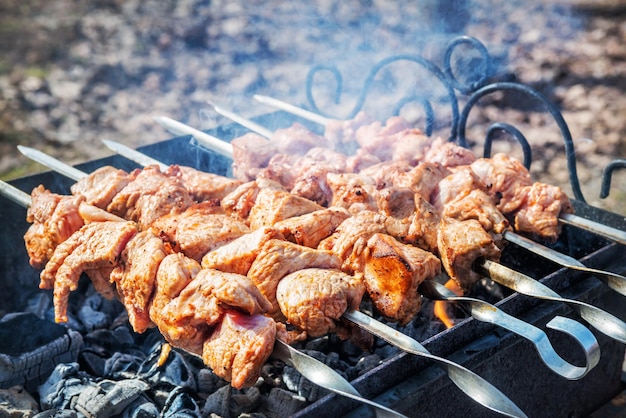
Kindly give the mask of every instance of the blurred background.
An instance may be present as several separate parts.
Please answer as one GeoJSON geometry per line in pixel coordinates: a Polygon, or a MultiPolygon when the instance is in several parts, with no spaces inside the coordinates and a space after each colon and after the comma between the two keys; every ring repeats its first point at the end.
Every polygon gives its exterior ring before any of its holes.
{"type": "MultiPolygon", "coordinates": [[[[583,194],[589,203],[626,215],[626,170],[615,171],[609,198],[599,199],[600,179],[604,167],[614,158],[626,158],[626,2],[622,0],[499,1],[491,0],[437,1],[331,0],[296,1],[110,0],[3,0],[0,4],[0,178],[7,180],[45,169],[18,154],[16,144],[30,145],[72,164],[111,154],[99,140],[112,139],[134,147],[166,139],[171,136],[153,121],[153,116],[166,115],[204,130],[226,122],[206,106],[209,99],[250,118],[272,110],[252,100],[252,94],[264,94],[307,107],[306,79],[314,65],[334,65],[343,77],[343,94],[337,104],[332,100],[335,84],[321,82],[315,96],[328,114],[345,118],[355,105],[368,73],[380,60],[395,54],[417,54],[442,67],[446,45],[458,34],[474,36],[486,45],[497,68],[494,79],[517,80],[539,91],[561,109],[574,139],[583,194]]],[[[481,103],[469,121],[467,136],[479,153],[488,125],[499,120],[514,124],[526,135],[533,148],[533,178],[564,187],[570,194],[562,139],[552,120],[520,100],[497,95],[481,103]]],[[[382,114],[393,106],[380,89],[367,97],[367,109],[382,114]]],[[[402,88],[409,77],[388,78],[385,71],[380,76],[380,86],[402,88]]],[[[514,146],[503,141],[502,150],[516,152],[514,146]]]]}

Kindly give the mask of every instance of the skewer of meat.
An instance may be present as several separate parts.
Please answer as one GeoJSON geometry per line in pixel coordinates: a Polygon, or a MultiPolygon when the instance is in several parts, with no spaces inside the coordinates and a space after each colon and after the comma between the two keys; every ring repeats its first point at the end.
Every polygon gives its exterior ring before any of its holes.
{"type": "MultiPolygon", "coordinates": [[[[581,378],[596,364],[599,357],[596,354],[590,345],[582,345],[586,353],[587,363],[587,367],[570,367],[552,350],[547,350],[542,344],[538,344],[538,351],[542,354],[542,358],[546,360],[546,364],[558,373],[571,379],[576,379],[581,378]]],[[[278,291],[287,293],[292,281],[299,276],[311,283],[318,283],[317,276],[321,273],[313,269],[309,269],[305,271],[301,271],[297,268],[297,273],[281,280],[278,286],[278,291]]],[[[595,340],[587,328],[570,319],[564,318],[555,318],[554,322],[555,324],[554,329],[559,329],[566,332],[570,335],[575,328],[582,334],[578,336],[586,335],[590,342],[595,340]],[[563,324],[559,325],[559,321],[563,321],[563,324]]],[[[137,161],[145,161],[147,156],[138,156],[136,151],[132,150],[131,152],[124,146],[119,147],[114,143],[108,143],[109,147],[118,151],[118,153],[132,159],[137,158],[137,161]]],[[[482,311],[490,314],[486,316],[477,312],[474,312],[479,320],[486,320],[492,322],[487,318],[492,313],[497,312],[497,308],[493,306],[482,311]]],[[[503,323],[498,325],[504,326],[508,329],[520,330],[520,336],[526,337],[516,325],[509,327],[506,325],[509,321],[504,318],[505,314],[501,314],[503,323]]],[[[372,328],[367,328],[376,334],[380,326],[371,324],[372,328]]],[[[466,298],[465,300],[475,304],[479,303],[481,307],[485,305],[482,301],[472,301],[466,298]]],[[[417,293],[413,290],[409,289],[399,292],[405,294],[417,293]]],[[[349,319],[358,312],[348,313],[343,314],[349,319]]],[[[389,263],[382,262],[381,266],[389,270],[389,263]]],[[[272,264],[282,264],[276,258],[272,258],[272,264]]],[[[379,330],[377,335],[383,338],[389,338],[388,334],[380,334],[379,330]]],[[[281,304],[280,305],[284,312],[290,308],[281,304]]],[[[312,329],[311,324],[305,324],[304,329],[312,329]]],[[[296,325],[301,316],[294,315],[296,325]]],[[[280,251],[273,250],[266,253],[273,254],[280,251]]],[[[534,330],[530,334],[534,335],[538,332],[542,331],[534,330]]],[[[301,309],[301,304],[296,303],[294,305],[301,309]]],[[[316,321],[317,324],[324,326],[323,322],[316,321]]],[[[316,298],[314,298],[316,305],[320,305],[316,298]]],[[[511,317],[510,322],[518,321],[511,317]]],[[[373,269],[375,270],[377,264],[374,262],[373,269]]],[[[312,315],[306,315],[305,318],[310,318],[312,315]]],[[[289,260],[295,260],[290,255],[289,260]]],[[[421,283],[424,284],[429,282],[427,280],[421,283]]],[[[381,234],[381,238],[375,238],[380,239],[385,236],[381,234]]],[[[326,332],[325,327],[321,331],[326,332]]],[[[327,271],[326,274],[333,274],[327,271]]],[[[393,282],[391,279],[386,282],[393,282]]],[[[284,303],[284,298],[280,298],[284,303]]],[[[433,287],[427,287],[429,290],[433,287]]],[[[286,220],[291,222],[291,219],[286,220]]]]}
{"type": "MultiPolygon", "coordinates": [[[[560,231],[560,221],[574,219],[571,214],[572,209],[568,199],[559,188],[541,183],[532,183],[526,169],[517,161],[501,153],[491,158],[483,158],[475,160],[470,156],[462,156],[460,161],[467,160],[470,171],[467,178],[477,177],[483,186],[484,192],[494,196],[497,202],[496,208],[504,213],[513,214],[512,220],[516,230],[526,231],[544,240],[554,241],[560,231]]],[[[626,296],[626,277],[612,272],[588,268],[580,262],[518,235],[509,229],[505,231],[501,229],[498,233],[502,233],[501,237],[567,268],[575,269],[598,275],[609,287],[626,296]]],[[[356,128],[363,127],[368,120],[364,117],[358,117],[351,121],[333,121],[277,100],[263,96],[254,96],[261,102],[282,107],[303,117],[316,122],[324,121],[327,128],[325,135],[335,141],[342,136],[336,132],[348,132],[348,136],[354,137],[356,128]]],[[[406,177],[408,181],[401,180],[398,185],[411,187],[419,183],[402,171],[397,177],[402,178],[406,177]]],[[[463,150],[451,143],[444,144],[454,154],[458,150],[464,155],[463,150]]],[[[394,120],[392,129],[397,130],[405,125],[394,120]]],[[[429,194],[432,189],[424,193],[421,184],[415,191],[422,194],[429,194]]],[[[613,230],[610,235],[625,235],[624,231],[613,230]]],[[[467,211],[466,205],[460,204],[461,210],[467,211]]],[[[454,165],[458,164],[458,158],[453,157],[454,165]]],[[[241,123],[246,123],[246,119],[238,118],[241,123]]],[[[423,175],[416,176],[421,183],[423,175]]],[[[419,166],[411,170],[420,170],[419,166]]],[[[451,161],[447,160],[446,164],[450,165],[451,161]]],[[[222,108],[217,109],[223,113],[222,108]]]]}
{"type": "MultiPolygon", "coordinates": [[[[330,119],[267,96],[255,95],[254,98],[261,102],[297,115],[303,118],[319,124],[326,128],[325,136],[332,138],[343,135],[347,132],[353,132],[355,127],[351,126],[352,121],[345,121],[330,119]],[[340,132],[339,136],[336,132],[340,132]]],[[[558,215],[557,223],[565,223],[607,238],[622,244],[626,246],[626,231],[622,231],[575,215],[571,213],[562,213],[558,215]]]]}
{"type": "MultiPolygon", "coordinates": [[[[502,395],[494,388],[491,385],[487,384],[488,385],[479,390],[480,394],[476,400],[491,408],[496,407],[496,411],[503,406],[495,406],[492,402],[498,403],[503,402],[506,404],[502,410],[506,414],[512,414],[517,416],[521,412],[507,400],[502,398],[502,395]]],[[[473,394],[477,395],[476,388],[470,388],[464,385],[465,379],[472,375],[471,380],[479,379],[482,382],[481,385],[485,385],[487,383],[472,373],[461,366],[455,365],[456,373],[450,375],[451,378],[461,389],[473,394]],[[465,377],[457,379],[456,375],[460,372],[465,377]]],[[[304,300],[311,297],[315,298],[315,304],[309,306],[312,308],[317,309],[319,306],[320,301],[317,292],[313,289],[318,285],[311,281],[305,280],[305,283],[300,285],[300,289],[306,288],[306,283],[313,285],[312,291],[308,292],[303,292],[304,300]]],[[[327,302],[328,306],[336,306],[337,300],[341,300],[348,297],[348,301],[352,298],[354,306],[359,304],[356,301],[355,296],[341,294],[334,296],[331,291],[331,297],[329,301],[327,302]]],[[[344,282],[345,283],[348,276],[338,271],[335,276],[337,279],[330,280],[330,282],[338,280],[340,281],[336,283],[344,282]]],[[[308,277],[307,272],[302,270],[298,272],[297,277],[293,280],[300,281],[304,277],[308,277]]],[[[311,273],[317,276],[321,273],[316,270],[311,270],[311,273]]],[[[358,294],[362,294],[362,290],[358,291],[358,287],[352,292],[357,291],[356,295],[358,298],[358,294]]],[[[442,359],[444,363],[450,366],[449,361],[442,359]]],[[[429,354],[429,358],[436,358],[436,357],[429,354]]],[[[300,298],[299,304],[302,305],[302,299],[300,298]]],[[[321,270],[327,272],[329,270],[321,270]]],[[[350,306],[346,306],[347,309],[350,306]]],[[[339,292],[343,293],[344,291],[339,292]]]]}

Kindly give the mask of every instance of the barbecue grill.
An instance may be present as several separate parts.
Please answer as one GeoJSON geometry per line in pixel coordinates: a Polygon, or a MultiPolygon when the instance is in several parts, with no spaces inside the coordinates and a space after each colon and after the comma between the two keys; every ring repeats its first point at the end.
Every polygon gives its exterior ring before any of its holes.
{"type": "MultiPolygon", "coordinates": [[[[427,338],[422,343],[432,353],[450,359],[474,371],[505,393],[529,416],[585,416],[620,392],[624,345],[594,330],[602,352],[600,363],[581,380],[569,381],[555,374],[541,363],[534,348],[529,342],[499,328],[468,318],[446,330],[429,325],[432,318],[419,318],[429,331],[420,330],[427,338]]],[[[8,365],[21,355],[35,363],[28,373],[6,380],[2,374],[3,386],[22,385],[31,393],[50,376],[56,364],[77,361],[94,373],[99,367],[96,354],[80,351],[93,343],[84,328],[82,338],[71,323],[68,328],[48,325],[46,296],[38,291],[38,272],[29,267],[22,237],[27,228],[24,208],[7,202],[0,209],[3,232],[0,243],[0,267],[3,272],[0,288],[5,296],[2,309],[15,328],[8,328],[9,320],[2,325],[16,335],[32,336],[18,345],[4,338],[1,361],[8,365]],[[53,356],[45,356],[45,350],[61,350],[53,356]],[[18,312],[35,313],[47,322],[18,312]],[[25,333],[25,325],[33,330],[25,333]],[[36,361],[46,358],[41,365],[36,361]]],[[[409,416],[490,416],[490,412],[462,394],[432,362],[412,355],[395,352],[380,364],[353,379],[352,383],[362,395],[409,416]]],[[[452,41],[443,70],[419,57],[392,57],[373,69],[369,78],[370,82],[378,71],[390,62],[408,59],[428,69],[444,85],[451,108],[450,139],[466,145],[464,131],[468,114],[481,97],[494,91],[515,90],[542,99],[541,95],[526,87],[511,82],[489,83],[493,72],[486,49],[474,39],[465,37],[452,41]],[[450,61],[454,50],[459,44],[468,44],[475,48],[487,63],[484,74],[471,76],[469,85],[455,79],[450,61]],[[469,96],[466,105],[460,112],[454,89],[469,96]]],[[[623,297],[589,274],[565,269],[511,244],[503,252],[501,263],[539,280],[565,297],[593,304],[621,318],[626,318],[623,297]]],[[[572,226],[564,225],[562,235],[553,247],[582,261],[585,265],[623,274],[626,270],[626,261],[622,256],[623,246],[572,226]]],[[[181,136],[140,148],[142,152],[167,164],[181,164],[223,175],[230,174],[230,161],[218,154],[203,147],[191,136],[181,136]]],[[[583,321],[566,305],[512,293],[491,293],[488,284],[480,288],[491,298],[500,298],[496,305],[508,313],[542,328],[557,314],[583,321]]],[[[546,107],[563,133],[577,215],[626,231],[626,218],[587,205],[578,184],[572,141],[565,123],[555,107],[547,102],[546,107]]],[[[301,402],[300,407],[289,411],[295,416],[374,416],[374,412],[349,399],[330,394],[312,402],[301,402]]],[[[41,183],[56,193],[67,193],[73,181],[51,171],[11,181],[20,189],[28,191],[41,183]]],[[[315,130],[320,129],[308,121],[279,110],[254,119],[269,129],[285,128],[296,121],[315,130]]],[[[572,350],[572,339],[559,333],[546,330],[558,353],[571,363],[583,364],[579,350],[572,350]]],[[[114,156],[77,165],[87,173],[106,164],[130,171],[138,166],[123,157],[114,156]]],[[[401,100],[396,111],[409,102],[417,102],[425,108],[427,133],[437,124],[435,112],[426,97],[411,94],[401,100]]],[[[246,133],[246,129],[236,124],[226,124],[208,132],[227,141],[246,133]]],[[[503,130],[516,138],[525,150],[525,165],[532,161],[526,139],[511,125],[500,123],[490,130],[503,130]]],[[[321,68],[314,68],[308,78],[307,93],[310,108],[322,114],[313,97],[315,73],[321,68]]],[[[151,334],[132,339],[137,344],[151,346],[159,338],[151,334]]],[[[367,84],[352,114],[362,107],[369,88],[367,84]]],[[[488,134],[485,148],[488,153],[491,138],[488,134]]],[[[75,299],[88,299],[85,295],[75,299]]]]}

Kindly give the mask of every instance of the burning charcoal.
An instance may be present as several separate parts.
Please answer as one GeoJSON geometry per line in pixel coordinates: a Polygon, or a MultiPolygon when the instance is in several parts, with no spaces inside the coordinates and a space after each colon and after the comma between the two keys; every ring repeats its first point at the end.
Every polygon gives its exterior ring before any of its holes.
{"type": "Polygon", "coordinates": [[[20,386],[15,386],[15,387],[0,390],[0,416],[5,417],[32,417],[38,410],[38,404],[34,398],[20,386]]]}
{"type": "Polygon", "coordinates": [[[203,416],[207,416],[214,414],[224,418],[231,418],[230,411],[228,407],[231,401],[233,388],[229,385],[227,385],[222,387],[207,397],[202,412],[203,416]]]}
{"type": "Polygon", "coordinates": [[[37,414],[31,418],[79,418],[78,413],[74,411],[65,409],[50,409],[37,414]]]}
{"type": "Polygon", "coordinates": [[[304,377],[297,371],[289,366],[285,366],[283,373],[283,379],[287,389],[297,393],[300,396],[310,402],[313,402],[323,397],[329,393],[328,391],[314,384],[304,377]]]}
{"type": "Polygon", "coordinates": [[[303,408],[306,404],[306,399],[283,389],[277,388],[273,388],[270,393],[261,412],[265,413],[268,417],[277,418],[288,416],[303,408]]]}
{"type": "Polygon", "coordinates": [[[138,379],[128,379],[120,381],[103,380],[94,385],[86,387],[80,394],[73,405],[75,409],[88,417],[101,418],[107,418],[119,414],[130,404],[144,392],[150,388],[148,384],[138,379]]]}
{"type": "Polygon", "coordinates": [[[90,332],[98,328],[104,328],[110,324],[110,319],[106,313],[101,310],[102,306],[103,297],[96,293],[92,293],[83,303],[78,312],[78,317],[84,326],[86,331],[90,332]]]}
{"type": "Polygon", "coordinates": [[[82,335],[64,327],[41,319],[32,314],[17,314],[4,317],[0,323],[0,387],[7,388],[18,384],[26,386],[27,391],[33,389],[48,377],[58,363],[76,361],[82,342],[82,335]],[[32,330],[39,330],[34,334],[32,330]]]}

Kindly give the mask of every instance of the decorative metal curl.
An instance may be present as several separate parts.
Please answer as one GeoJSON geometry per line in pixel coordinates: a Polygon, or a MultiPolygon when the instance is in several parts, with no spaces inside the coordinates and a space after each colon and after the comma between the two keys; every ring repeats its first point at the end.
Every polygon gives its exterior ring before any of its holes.
{"type": "Polygon", "coordinates": [[[494,67],[492,59],[486,47],[476,38],[468,36],[459,36],[451,41],[448,45],[444,60],[444,71],[453,87],[463,94],[467,95],[485,85],[494,72],[494,67]],[[468,44],[478,51],[485,65],[484,67],[485,71],[481,74],[475,70],[473,74],[480,76],[477,80],[470,84],[464,84],[459,81],[454,74],[451,63],[452,56],[455,48],[464,44],[468,44]]]}
{"type": "Polygon", "coordinates": [[[566,158],[572,190],[576,199],[585,202],[580,186],[579,180],[577,175],[575,151],[572,137],[566,122],[558,109],[543,95],[530,87],[518,83],[506,82],[498,82],[482,87],[471,95],[461,114],[459,121],[458,134],[458,144],[467,148],[467,143],[465,137],[465,130],[468,116],[473,106],[483,97],[489,94],[499,91],[515,91],[523,93],[532,97],[541,102],[556,122],[560,130],[564,141],[566,158]]]}
{"type": "Polygon", "coordinates": [[[602,176],[602,182],[601,187],[600,198],[604,198],[608,197],[611,185],[612,174],[615,169],[622,168],[626,168],[626,159],[617,159],[612,161],[604,168],[602,176]]]}
{"type": "MultiPolygon", "coordinates": [[[[452,118],[450,140],[456,139],[456,130],[459,115],[458,104],[455,92],[447,77],[434,63],[417,55],[404,55],[397,55],[384,59],[374,66],[366,78],[360,95],[354,108],[346,118],[349,119],[354,118],[359,111],[363,108],[367,96],[376,76],[381,69],[395,62],[402,61],[409,61],[420,65],[437,78],[445,89],[452,111],[452,118]]],[[[339,104],[342,87],[342,78],[340,73],[335,67],[319,65],[312,68],[307,75],[306,94],[312,111],[327,117],[334,117],[319,109],[316,103],[312,93],[315,76],[319,71],[330,71],[335,77],[337,83],[337,87],[335,101],[339,104]]],[[[427,117],[427,121],[431,126],[434,121],[434,112],[432,112],[432,105],[425,97],[417,95],[410,95],[399,101],[403,105],[417,99],[424,107],[427,117]]],[[[399,112],[401,105],[395,108],[399,112]]]]}
{"type": "Polygon", "coordinates": [[[532,162],[532,151],[530,146],[524,135],[515,127],[506,123],[494,123],[489,128],[485,139],[484,150],[484,157],[488,159],[491,155],[492,144],[496,131],[504,131],[514,138],[520,145],[522,149],[524,157],[523,162],[524,167],[529,170],[532,162]]]}

